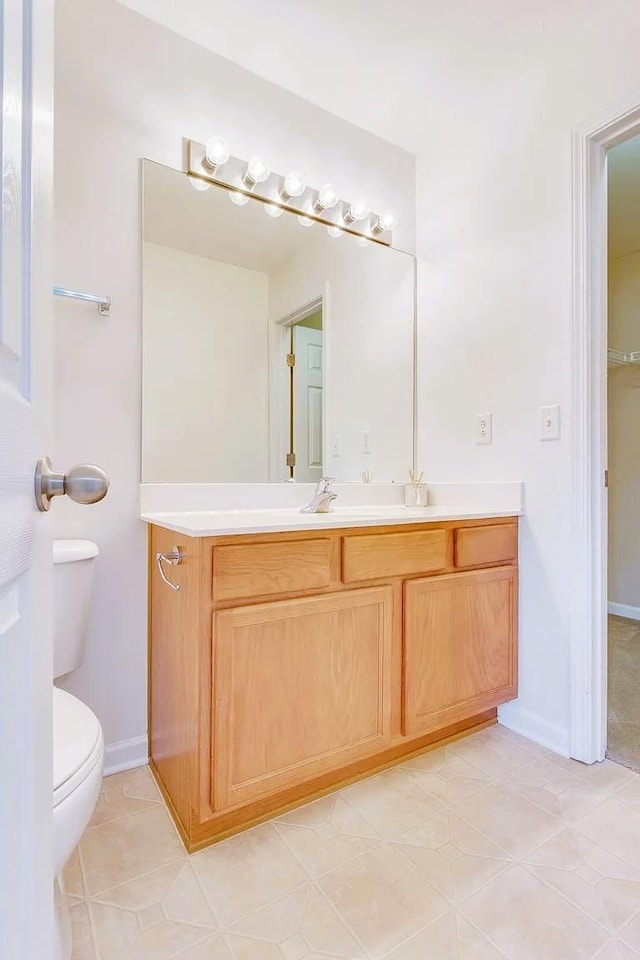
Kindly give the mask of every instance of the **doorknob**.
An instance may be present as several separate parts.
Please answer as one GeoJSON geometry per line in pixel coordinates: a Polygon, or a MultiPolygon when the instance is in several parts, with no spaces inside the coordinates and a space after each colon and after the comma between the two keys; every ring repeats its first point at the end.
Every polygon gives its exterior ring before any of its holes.
{"type": "Polygon", "coordinates": [[[35,475],[35,497],[37,506],[40,511],[48,511],[53,497],[67,494],[75,503],[90,504],[101,501],[106,495],[109,488],[109,481],[104,471],[95,465],[85,464],[74,466],[65,474],[53,472],[49,457],[37,460],[35,475]]]}

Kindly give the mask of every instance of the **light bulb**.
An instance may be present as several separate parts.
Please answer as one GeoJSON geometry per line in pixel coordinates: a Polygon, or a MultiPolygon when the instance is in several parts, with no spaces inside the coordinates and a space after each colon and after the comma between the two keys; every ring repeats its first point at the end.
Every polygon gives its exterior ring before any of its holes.
{"type": "Polygon", "coordinates": [[[339,201],[339,195],[336,188],[330,184],[325,184],[319,191],[315,204],[316,208],[321,211],[334,207],[339,201]]]}
{"type": "Polygon", "coordinates": [[[189,179],[192,187],[197,191],[202,192],[206,191],[210,188],[210,184],[205,181],[190,176],[189,179]]]}
{"type": "Polygon", "coordinates": [[[355,222],[363,220],[368,217],[370,212],[366,200],[361,198],[351,203],[344,218],[349,222],[355,222]]]}
{"type": "Polygon", "coordinates": [[[357,242],[360,246],[365,247],[369,246],[372,242],[368,237],[364,236],[358,236],[357,238],[357,242]]]}
{"type": "Polygon", "coordinates": [[[377,217],[373,225],[373,229],[377,232],[384,232],[393,230],[397,225],[397,219],[393,214],[389,213],[377,217]]]}
{"type": "Polygon", "coordinates": [[[281,216],[284,212],[282,208],[275,204],[265,204],[264,207],[265,213],[272,218],[277,218],[281,216]]]}
{"type": "Polygon", "coordinates": [[[222,165],[228,161],[230,155],[229,144],[224,138],[218,136],[214,136],[207,141],[205,147],[205,161],[210,167],[215,168],[222,165]]]}
{"type": "Polygon", "coordinates": [[[239,206],[246,205],[244,204],[248,203],[249,197],[245,194],[241,193],[237,191],[230,191],[229,194],[232,203],[239,206]]]}
{"type": "Polygon", "coordinates": [[[296,171],[292,171],[286,175],[283,185],[280,192],[283,199],[287,200],[301,196],[306,191],[306,186],[301,174],[296,171]]]}
{"type": "Polygon", "coordinates": [[[327,232],[331,238],[339,238],[343,235],[343,231],[338,227],[334,226],[330,226],[327,228],[327,232]]]}
{"type": "Polygon", "coordinates": [[[252,186],[265,181],[270,177],[270,169],[265,159],[259,155],[255,155],[249,159],[244,176],[245,183],[252,186]]]}
{"type": "Polygon", "coordinates": [[[301,226],[306,227],[310,227],[314,225],[314,220],[306,216],[300,216],[297,217],[298,222],[301,226]]]}

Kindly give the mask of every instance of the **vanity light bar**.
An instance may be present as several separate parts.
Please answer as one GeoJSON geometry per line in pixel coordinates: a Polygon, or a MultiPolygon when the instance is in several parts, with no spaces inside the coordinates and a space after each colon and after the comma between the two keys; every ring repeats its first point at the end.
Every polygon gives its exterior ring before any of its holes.
{"type": "Polygon", "coordinates": [[[215,183],[228,189],[234,202],[243,205],[251,195],[264,202],[269,216],[277,216],[276,209],[287,210],[298,215],[301,225],[309,226],[316,222],[327,225],[331,236],[338,237],[345,233],[387,246],[392,245],[392,230],[396,223],[394,217],[370,212],[365,200],[346,201],[340,198],[335,188],[328,184],[318,190],[307,186],[301,174],[294,170],[284,177],[271,171],[264,157],[257,155],[246,161],[231,155],[226,141],[220,137],[213,137],[205,144],[189,139],[187,154],[187,173],[202,183],[215,183]]]}

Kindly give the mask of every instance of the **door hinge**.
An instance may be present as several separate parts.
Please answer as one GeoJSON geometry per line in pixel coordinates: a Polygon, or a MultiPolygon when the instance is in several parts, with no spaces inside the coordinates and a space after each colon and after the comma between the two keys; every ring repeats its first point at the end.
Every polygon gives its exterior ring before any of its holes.
{"type": "Polygon", "coordinates": [[[608,488],[609,484],[609,473],[608,469],[605,469],[604,474],[604,484],[605,488],[608,488]]]}
{"type": "Polygon", "coordinates": [[[291,368],[295,366],[296,361],[296,357],[294,353],[289,353],[286,358],[287,366],[291,368]]]}
{"type": "Polygon", "coordinates": [[[296,457],[295,453],[288,453],[286,457],[286,465],[289,467],[295,467],[296,463],[296,457]]]}

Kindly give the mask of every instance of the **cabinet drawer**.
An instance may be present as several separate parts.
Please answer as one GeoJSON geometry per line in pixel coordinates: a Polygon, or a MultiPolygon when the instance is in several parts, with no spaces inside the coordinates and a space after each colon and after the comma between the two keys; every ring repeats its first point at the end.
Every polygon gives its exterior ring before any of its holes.
{"type": "Polygon", "coordinates": [[[518,533],[516,524],[504,524],[487,526],[462,528],[455,531],[455,563],[458,568],[476,567],[489,564],[510,562],[517,559],[518,549],[518,533]]]}
{"type": "Polygon", "coordinates": [[[343,582],[364,581],[388,577],[407,576],[441,570],[446,567],[446,531],[441,529],[406,533],[353,536],[346,536],[343,541],[343,582]]]}
{"type": "Polygon", "coordinates": [[[328,586],[332,581],[331,558],[331,544],[329,538],[297,541],[219,546],[213,548],[213,601],[223,601],[241,598],[258,597],[315,589],[328,586]]]}

